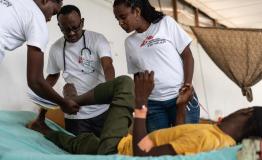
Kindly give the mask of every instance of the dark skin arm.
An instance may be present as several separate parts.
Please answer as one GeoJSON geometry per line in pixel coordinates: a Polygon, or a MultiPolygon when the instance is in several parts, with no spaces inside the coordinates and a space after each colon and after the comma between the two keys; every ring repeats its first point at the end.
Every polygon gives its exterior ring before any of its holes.
{"type": "Polygon", "coordinates": [[[115,71],[113,66],[112,59],[109,57],[103,57],[100,59],[101,63],[104,73],[106,81],[113,80],[115,77],[115,71]]]}
{"type": "Polygon", "coordinates": [[[171,155],[177,155],[177,154],[174,150],[170,144],[167,144],[165,145],[154,147],[148,152],[141,151],[141,153],[136,155],[133,156],[156,156],[171,155]]]}
{"type": "Polygon", "coordinates": [[[181,125],[181,124],[185,124],[185,120],[186,110],[186,104],[179,104],[177,105],[176,106],[176,113],[177,111],[176,116],[176,120],[174,126],[181,125]]]}
{"type": "Polygon", "coordinates": [[[184,78],[184,84],[180,90],[179,92],[180,92],[178,97],[177,104],[176,120],[174,124],[174,125],[178,125],[186,123],[185,122],[185,118],[186,106],[188,102],[191,98],[190,98],[192,91],[192,82],[194,67],[194,60],[190,49],[188,45],[184,50],[181,55],[182,60],[183,60],[184,78]]]}
{"type": "MultiPolygon", "coordinates": [[[[64,96],[75,97],[72,99],[80,105],[80,106],[87,105],[91,105],[95,104],[94,95],[94,90],[91,90],[81,95],[77,96],[76,97],[77,93],[72,92],[72,94],[70,95],[66,95],[64,96]],[[73,95],[75,96],[72,96],[73,95]]],[[[101,60],[101,64],[104,71],[106,81],[113,80],[115,77],[115,73],[114,68],[112,63],[112,59],[109,57],[103,57],[99,60],[101,60]]],[[[67,86],[66,88],[68,88],[67,86]]]]}
{"type": "Polygon", "coordinates": [[[181,55],[182,60],[183,60],[184,76],[184,84],[192,84],[192,81],[194,69],[194,61],[191,50],[190,51],[189,44],[184,50],[181,55]]]}
{"type": "MultiPolygon", "coordinates": [[[[144,111],[137,111],[137,109],[136,108],[135,115],[138,116],[134,118],[134,122],[133,141],[133,146],[134,156],[152,156],[171,155],[176,155],[176,153],[170,144],[166,144],[161,146],[153,146],[152,148],[148,146],[146,141],[151,141],[147,136],[146,127],[146,114],[144,114],[144,118],[136,118],[139,117],[143,117],[143,114],[140,113],[144,111]]],[[[151,143],[153,142],[149,142],[151,143]]]]}
{"type": "Polygon", "coordinates": [[[178,97],[176,103],[176,111],[177,111],[175,124],[173,125],[177,126],[175,125],[185,124],[186,107],[189,101],[192,99],[193,95],[193,89],[192,85],[187,86],[186,84],[185,87],[182,89],[181,89],[178,97]]]}
{"type": "Polygon", "coordinates": [[[58,74],[49,74],[46,79],[46,80],[52,87],[56,84],[58,79],[59,79],[60,75],[60,73],[56,73],[58,74]]]}
{"type": "Polygon", "coordinates": [[[145,119],[146,121],[147,108],[147,106],[146,108],[148,98],[151,93],[151,92],[154,87],[154,72],[150,72],[150,74],[147,70],[145,73],[140,73],[136,74],[134,78],[135,84],[135,103],[136,103],[134,119],[133,141],[133,146],[134,156],[151,156],[170,155],[174,155],[176,154],[170,144],[159,146],[154,147],[154,146],[147,148],[150,146],[146,144],[152,144],[151,140],[147,137],[146,124],[145,119]]]}
{"type": "Polygon", "coordinates": [[[41,97],[49,100],[59,105],[64,112],[67,113],[72,114],[78,112],[79,108],[79,105],[75,102],[73,100],[67,99],[62,98],[59,94],[54,91],[51,86],[44,78],[43,73],[44,59],[44,55],[39,48],[31,46],[28,46],[27,63],[27,81],[28,85],[35,93],[41,97]]]}
{"type": "MultiPolygon", "coordinates": [[[[49,74],[46,79],[46,80],[51,87],[53,87],[56,83],[59,78],[60,74],[58,73],[56,74],[49,74]]],[[[42,107],[40,113],[39,118],[42,119],[44,117],[47,111],[47,109],[43,108],[42,107]]]]}

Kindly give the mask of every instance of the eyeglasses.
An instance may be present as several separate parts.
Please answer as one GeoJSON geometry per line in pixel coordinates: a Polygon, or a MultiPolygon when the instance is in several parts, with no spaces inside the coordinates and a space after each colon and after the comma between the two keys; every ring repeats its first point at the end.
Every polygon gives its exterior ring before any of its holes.
{"type": "Polygon", "coordinates": [[[65,34],[68,34],[72,32],[76,33],[80,31],[82,29],[82,25],[83,21],[81,20],[79,25],[78,26],[78,27],[70,29],[65,29],[60,26],[60,30],[65,34]]]}

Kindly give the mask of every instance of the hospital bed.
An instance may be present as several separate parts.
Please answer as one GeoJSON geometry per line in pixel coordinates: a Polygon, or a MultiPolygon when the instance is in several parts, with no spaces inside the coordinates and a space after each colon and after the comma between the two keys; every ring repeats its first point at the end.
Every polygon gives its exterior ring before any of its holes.
{"type": "MultiPolygon", "coordinates": [[[[51,142],[44,138],[42,134],[26,128],[25,125],[36,117],[36,113],[25,111],[0,111],[0,159],[3,160],[101,160],[106,160],[110,159],[119,160],[141,160],[145,159],[156,160],[237,160],[236,153],[240,149],[240,145],[234,147],[226,148],[214,151],[204,153],[200,153],[195,155],[183,156],[163,156],[155,158],[156,157],[147,157],[143,158],[123,156],[118,155],[102,156],[80,155],[73,155],[66,152],[59,148],[51,142]]],[[[53,129],[61,131],[66,132],[66,131],[51,120],[47,120],[47,124],[53,129]]]]}

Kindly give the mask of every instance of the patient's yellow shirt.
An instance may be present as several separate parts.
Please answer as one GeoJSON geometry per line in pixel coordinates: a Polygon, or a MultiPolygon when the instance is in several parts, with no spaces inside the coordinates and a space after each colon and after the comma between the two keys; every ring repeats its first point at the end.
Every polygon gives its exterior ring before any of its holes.
{"type": "MultiPolygon", "coordinates": [[[[205,124],[187,124],[183,125],[179,125],[179,126],[155,131],[149,134],[150,139],[152,140],[155,146],[158,146],[166,144],[170,144],[173,148],[177,154],[192,154],[200,152],[208,151],[225,147],[228,147],[236,144],[235,140],[226,134],[217,127],[217,125],[205,124]]],[[[127,136],[122,138],[118,146],[118,150],[119,154],[126,155],[133,155],[132,144],[132,135],[127,136]]]]}

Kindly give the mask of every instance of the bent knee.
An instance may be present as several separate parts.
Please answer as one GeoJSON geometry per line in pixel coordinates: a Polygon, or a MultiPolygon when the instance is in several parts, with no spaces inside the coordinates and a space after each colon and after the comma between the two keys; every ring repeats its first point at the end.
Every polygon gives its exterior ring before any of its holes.
{"type": "Polygon", "coordinates": [[[133,81],[130,77],[126,75],[123,75],[116,78],[116,79],[122,82],[124,82],[128,83],[133,82],[133,81]]]}
{"type": "Polygon", "coordinates": [[[114,98],[113,103],[118,105],[127,106],[133,109],[134,105],[135,94],[134,93],[134,83],[132,79],[130,77],[126,76],[121,76],[117,78],[116,77],[114,84],[114,98]]]}
{"type": "Polygon", "coordinates": [[[117,84],[124,86],[128,86],[132,88],[134,87],[134,82],[133,81],[129,76],[123,75],[124,76],[120,76],[116,78],[117,84]]]}

